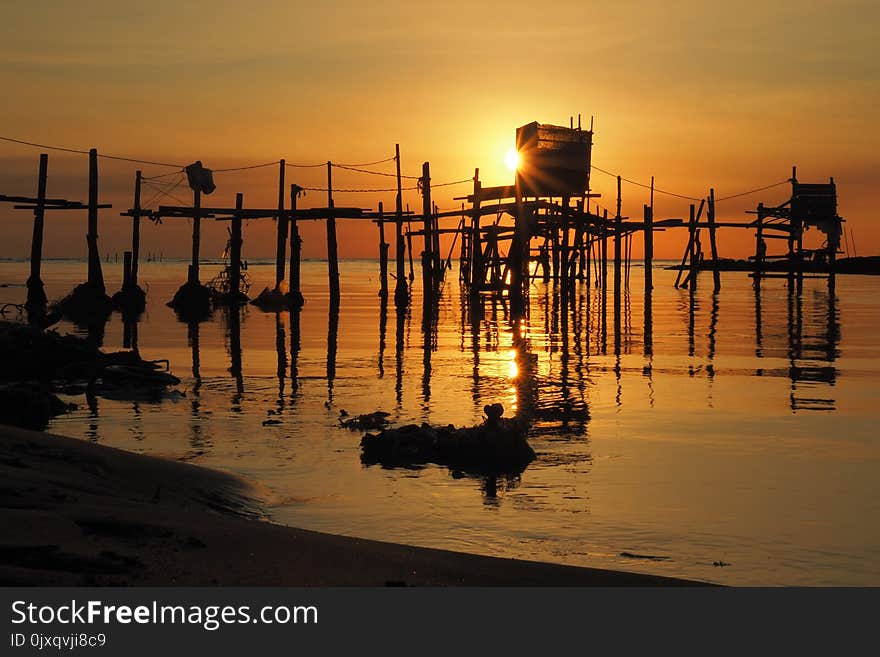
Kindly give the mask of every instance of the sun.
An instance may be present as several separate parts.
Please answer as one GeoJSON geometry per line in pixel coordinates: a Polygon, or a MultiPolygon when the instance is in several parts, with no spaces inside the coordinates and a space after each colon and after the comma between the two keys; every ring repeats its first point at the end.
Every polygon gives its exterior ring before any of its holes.
{"type": "Polygon", "coordinates": [[[505,166],[511,171],[516,171],[519,167],[521,158],[519,152],[514,148],[510,148],[505,155],[504,160],[505,166]]]}

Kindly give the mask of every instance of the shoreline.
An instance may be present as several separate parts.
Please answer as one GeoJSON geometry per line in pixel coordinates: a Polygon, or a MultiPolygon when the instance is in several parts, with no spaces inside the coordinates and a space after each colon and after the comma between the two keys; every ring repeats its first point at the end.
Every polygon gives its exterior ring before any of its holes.
{"type": "Polygon", "coordinates": [[[707,583],[653,575],[477,555],[348,537],[270,523],[258,490],[240,477],[191,464],[142,455],[63,436],[0,425],[0,520],[7,529],[0,540],[0,586],[424,586],[664,586],[703,585],[707,583]]]}

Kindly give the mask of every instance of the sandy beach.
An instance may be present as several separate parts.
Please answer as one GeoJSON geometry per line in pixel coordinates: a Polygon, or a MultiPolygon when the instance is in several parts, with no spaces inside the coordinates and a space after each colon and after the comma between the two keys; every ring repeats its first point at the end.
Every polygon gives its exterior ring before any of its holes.
{"type": "Polygon", "coordinates": [[[184,463],[139,455],[62,436],[0,426],[0,521],[5,528],[0,539],[0,585],[74,585],[371,586],[526,585],[563,586],[641,586],[694,584],[685,580],[630,573],[488,557],[338,536],[272,524],[260,488],[232,475],[184,463]]]}

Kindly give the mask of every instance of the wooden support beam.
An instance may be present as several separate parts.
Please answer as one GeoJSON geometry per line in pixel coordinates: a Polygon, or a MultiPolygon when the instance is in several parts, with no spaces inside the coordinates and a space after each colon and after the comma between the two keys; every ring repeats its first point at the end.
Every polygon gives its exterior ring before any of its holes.
{"type": "Polygon", "coordinates": [[[470,290],[473,295],[479,294],[480,290],[485,279],[483,260],[482,256],[483,250],[481,235],[480,215],[481,206],[482,184],[479,177],[479,168],[475,168],[473,183],[473,194],[471,216],[471,265],[470,290]]]}
{"type": "Polygon", "coordinates": [[[424,162],[422,168],[422,176],[421,180],[423,201],[423,213],[424,249],[422,253],[422,268],[423,298],[424,320],[427,324],[430,316],[433,312],[433,300],[434,278],[432,270],[434,260],[432,252],[433,244],[431,210],[430,166],[429,162],[424,162]]]}
{"type": "Polygon", "coordinates": [[[87,235],[88,257],[88,285],[101,294],[105,293],[105,287],[98,245],[98,161],[97,150],[93,148],[89,152],[89,177],[88,200],[88,228],[87,235]]]}
{"type": "Polygon", "coordinates": [[[138,286],[139,264],[140,229],[142,173],[139,169],[136,173],[133,208],[134,212],[132,218],[132,258],[130,276],[132,288],[138,286]]]}
{"type": "Polygon", "coordinates": [[[301,291],[300,275],[301,263],[301,247],[302,241],[298,228],[298,219],[297,200],[302,188],[295,184],[290,184],[290,254],[289,277],[289,293],[297,310],[304,302],[301,291]]]}
{"type": "Polygon", "coordinates": [[[396,273],[395,296],[395,303],[397,307],[405,306],[409,300],[409,292],[405,277],[405,244],[402,231],[403,217],[401,164],[399,144],[395,144],[395,157],[397,190],[395,206],[396,219],[395,224],[395,244],[396,248],[395,261],[396,273]]]}
{"type": "Polygon", "coordinates": [[[27,307],[34,311],[41,311],[48,301],[41,278],[42,244],[43,246],[45,203],[47,180],[48,154],[40,154],[39,164],[37,202],[34,211],[34,220],[30,259],[30,275],[27,281],[27,307]]]}
{"type": "Polygon", "coordinates": [[[388,292],[387,276],[388,274],[388,251],[390,245],[385,242],[385,223],[383,217],[383,204],[380,200],[379,205],[379,213],[380,217],[378,221],[379,235],[379,249],[380,271],[380,290],[379,295],[383,301],[387,300],[388,292]]]}
{"type": "Polygon", "coordinates": [[[707,217],[709,225],[710,249],[713,262],[713,275],[714,291],[718,291],[721,287],[721,283],[716,236],[715,196],[714,187],[710,192],[707,213],[707,217]]]}
{"type": "MultiPolygon", "coordinates": [[[[241,278],[241,251],[243,242],[242,237],[242,221],[241,214],[238,213],[233,216],[231,223],[230,252],[230,277],[229,294],[226,302],[235,308],[234,312],[238,313],[238,307],[240,303],[239,294],[241,278]]],[[[240,211],[243,207],[243,193],[236,193],[236,209],[240,211]]]]}
{"type": "Polygon", "coordinates": [[[192,243],[191,261],[188,273],[188,282],[195,285],[200,283],[199,261],[200,259],[200,233],[201,211],[201,191],[198,189],[193,190],[192,243]]]}
{"type": "Polygon", "coordinates": [[[286,164],[284,159],[281,159],[279,165],[278,202],[276,232],[276,264],[275,291],[280,291],[283,282],[285,278],[285,260],[287,247],[288,225],[288,218],[285,212],[285,174],[286,164]]]}
{"type": "Polygon", "coordinates": [[[338,261],[338,252],[334,205],[332,194],[332,164],[329,160],[327,163],[327,174],[328,216],[326,224],[328,265],[328,271],[330,294],[330,301],[332,309],[338,307],[340,299],[340,291],[338,261]]]}
{"type": "Polygon", "coordinates": [[[614,246],[614,269],[613,278],[614,288],[613,292],[614,296],[614,305],[613,309],[615,326],[614,330],[615,344],[615,354],[620,354],[621,316],[621,265],[622,253],[620,225],[620,203],[618,199],[618,213],[615,219],[614,246]]]}

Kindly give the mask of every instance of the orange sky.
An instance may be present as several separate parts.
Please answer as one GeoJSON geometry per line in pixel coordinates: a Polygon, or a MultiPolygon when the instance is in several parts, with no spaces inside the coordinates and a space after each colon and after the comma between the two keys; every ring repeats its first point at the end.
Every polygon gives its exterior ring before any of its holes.
{"type": "MultiPolygon", "coordinates": [[[[534,120],[566,125],[571,114],[596,117],[594,164],[642,182],[655,175],[657,187],[700,197],[713,185],[720,197],[785,179],[796,163],[801,181],[837,180],[841,212],[855,236],[858,254],[880,253],[880,235],[868,206],[879,145],[875,124],[880,88],[874,31],[880,12],[874,1],[741,2],[723,7],[696,1],[498,3],[342,2],[112,2],[47,2],[5,4],[0,22],[0,79],[6,92],[0,111],[0,135],[75,148],[97,147],[101,152],[183,164],[199,159],[214,169],[286,158],[291,162],[364,162],[388,157],[400,142],[404,174],[417,175],[424,160],[430,160],[434,182],[469,178],[479,166],[486,185],[511,182],[502,160],[517,126],[534,120]]],[[[101,249],[111,253],[127,249],[130,231],[118,211],[129,207],[135,165],[101,160],[101,199],[116,206],[102,214],[101,249]]],[[[230,205],[240,190],[250,206],[275,204],[277,171],[271,168],[219,175],[211,204],[230,205]]],[[[34,194],[38,150],[0,142],[0,194],[34,194]]],[[[48,218],[46,256],[83,256],[85,216],[58,212],[48,218]]],[[[85,158],[51,152],[49,195],[85,200],[87,167],[85,158]]],[[[31,215],[3,206],[0,257],[21,257],[29,251],[31,215]]],[[[142,250],[187,256],[189,227],[170,223],[144,228],[142,250]]],[[[374,228],[339,224],[342,256],[374,256],[376,251],[374,228]]],[[[245,229],[245,255],[272,255],[272,222],[253,223],[245,229]]],[[[783,188],[719,205],[721,219],[740,219],[748,206],[785,199],[783,188]]],[[[752,248],[752,236],[720,232],[721,256],[743,256],[752,248]]],[[[335,172],[337,187],[391,187],[394,179],[335,172]]],[[[337,194],[336,205],[393,206],[393,194],[337,194]]],[[[680,231],[656,236],[657,257],[679,257],[687,235],[680,231]]],[[[304,225],[305,256],[323,256],[323,224],[304,225]]],[[[211,224],[204,229],[203,256],[216,256],[225,240],[225,228],[211,224]]],[[[657,195],[655,217],[686,216],[688,202],[657,195]]],[[[636,216],[647,199],[646,190],[624,185],[624,213],[636,216]]],[[[288,182],[323,187],[323,170],[288,171],[288,182]]],[[[441,209],[457,206],[452,197],[466,193],[467,185],[435,191],[441,209]]],[[[594,172],[593,185],[612,208],[613,179],[594,172]]],[[[303,206],[326,204],[325,195],[314,191],[303,198],[303,206]]],[[[421,203],[413,191],[405,199],[415,208],[421,203]]],[[[146,176],[169,170],[143,166],[146,176]]]]}

